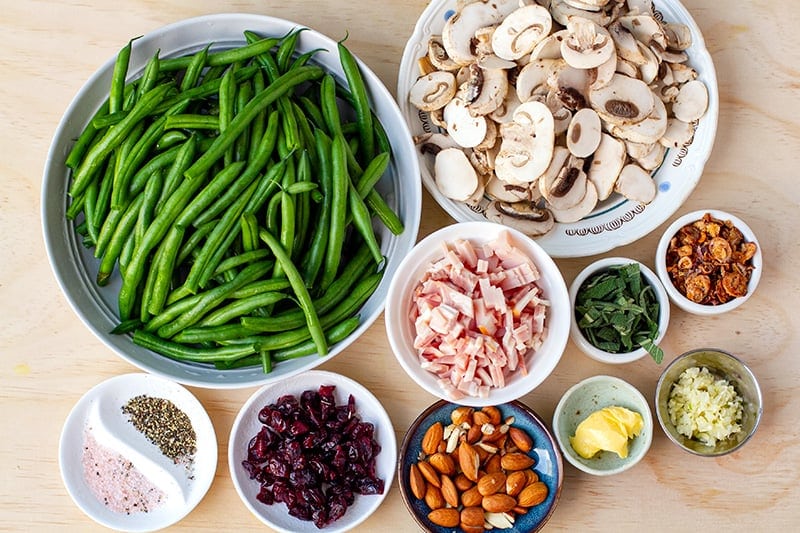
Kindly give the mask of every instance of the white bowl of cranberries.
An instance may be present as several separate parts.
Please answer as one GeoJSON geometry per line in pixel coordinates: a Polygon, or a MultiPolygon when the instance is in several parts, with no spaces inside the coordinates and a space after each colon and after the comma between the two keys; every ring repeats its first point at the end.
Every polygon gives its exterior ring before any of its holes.
{"type": "Polygon", "coordinates": [[[328,371],[310,371],[261,388],[248,399],[236,417],[230,435],[228,453],[229,468],[236,490],[247,508],[262,522],[276,531],[298,533],[324,530],[328,533],[348,531],[365,521],[381,504],[392,484],[397,454],[397,443],[391,420],[382,405],[370,391],[350,378],[328,371]]]}

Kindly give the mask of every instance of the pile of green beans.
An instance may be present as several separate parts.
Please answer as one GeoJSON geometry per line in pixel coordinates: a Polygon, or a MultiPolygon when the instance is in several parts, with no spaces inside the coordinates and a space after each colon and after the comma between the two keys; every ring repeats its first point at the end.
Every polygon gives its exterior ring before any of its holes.
{"type": "Polygon", "coordinates": [[[227,369],[259,365],[268,373],[279,362],[316,353],[325,356],[331,344],[342,341],[359,326],[358,312],[380,283],[384,261],[374,226],[377,220],[396,235],[404,231],[402,222],[374,187],[390,165],[391,149],[384,130],[372,111],[361,72],[351,52],[340,42],[337,47],[345,78],[341,83],[312,60],[321,49],[298,55],[296,48],[302,27],[276,38],[244,31],[244,46],[213,52],[210,45],[196,53],[163,59],[158,52],[149,60],[140,78],[127,81],[133,39],[118,52],[107,98],[80,135],[65,161],[71,172],[67,216],[99,262],[96,282],[102,287],[117,274],[122,278],[118,301],[120,323],[112,333],[132,335],[133,342],[173,359],[227,369]]]}

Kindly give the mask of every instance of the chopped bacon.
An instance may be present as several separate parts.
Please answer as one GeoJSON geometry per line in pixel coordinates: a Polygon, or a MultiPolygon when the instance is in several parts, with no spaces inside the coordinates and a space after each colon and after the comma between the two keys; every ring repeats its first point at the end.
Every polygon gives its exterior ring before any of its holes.
{"type": "Polygon", "coordinates": [[[508,232],[503,232],[495,240],[478,247],[464,239],[442,244],[442,258],[432,263],[412,293],[412,308],[408,313],[416,332],[415,345],[423,368],[436,375],[438,384],[450,399],[456,401],[466,396],[487,397],[491,389],[503,387],[515,373],[527,375],[527,361],[543,342],[546,334],[547,302],[538,286],[539,272],[533,261],[514,245],[508,232]]]}

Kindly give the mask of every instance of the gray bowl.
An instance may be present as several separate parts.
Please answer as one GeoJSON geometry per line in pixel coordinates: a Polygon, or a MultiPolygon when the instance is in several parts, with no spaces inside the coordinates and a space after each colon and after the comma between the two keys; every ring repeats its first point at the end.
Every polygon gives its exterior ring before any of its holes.
{"type": "Polygon", "coordinates": [[[701,456],[711,457],[724,455],[735,451],[745,444],[755,432],[759,424],[762,413],[762,394],[755,376],[745,363],[731,354],[719,349],[706,348],[693,350],[682,354],[666,367],[657,383],[655,395],[655,405],[657,417],[662,428],[670,440],[685,451],[701,456]],[[727,380],[731,384],[742,399],[743,409],[741,424],[741,430],[725,440],[717,442],[715,446],[709,446],[698,440],[680,434],[670,420],[667,404],[672,387],[684,370],[694,366],[705,367],[712,373],[727,380]]]}
{"type": "MultiPolygon", "coordinates": [[[[383,310],[389,283],[400,262],[415,244],[421,212],[421,188],[416,150],[405,122],[393,97],[380,80],[364,63],[359,63],[375,113],[386,130],[394,154],[389,169],[376,186],[384,198],[404,222],[405,231],[397,237],[381,225],[376,230],[381,243],[381,254],[387,258],[381,283],[359,312],[361,324],[348,338],[332,347],[328,357],[310,356],[278,364],[269,375],[257,367],[220,371],[209,365],[178,362],[134,344],[129,335],[113,335],[109,333],[119,322],[117,311],[117,296],[121,282],[118,275],[114,275],[107,286],[100,287],[94,282],[99,263],[90,250],[83,247],[72,223],[65,218],[69,174],[64,162],[74,141],[106,98],[115,61],[113,56],[92,75],[70,103],[54,135],[45,165],[42,189],[42,215],[44,239],[50,263],[57,281],[75,313],[96,336],[119,356],[140,369],[164,376],[184,384],[212,388],[237,388],[267,384],[315,367],[341,352],[371,326],[383,310]]],[[[260,34],[281,36],[302,25],[278,18],[247,14],[215,14],[185,20],[160,28],[136,40],[131,54],[129,76],[137,77],[157,49],[163,58],[195,52],[211,42],[216,50],[244,44],[243,30],[251,30],[260,34]]],[[[297,48],[298,54],[319,48],[326,49],[313,60],[340,80],[344,79],[335,41],[309,28],[300,35],[297,48]]]]}

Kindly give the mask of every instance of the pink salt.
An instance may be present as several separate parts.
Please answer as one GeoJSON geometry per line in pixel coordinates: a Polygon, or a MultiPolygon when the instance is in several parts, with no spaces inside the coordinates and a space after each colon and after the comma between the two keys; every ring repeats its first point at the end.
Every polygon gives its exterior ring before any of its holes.
{"type": "Polygon", "coordinates": [[[136,469],[132,463],[119,453],[98,443],[91,431],[86,430],[82,463],[84,475],[87,485],[98,500],[106,505],[111,511],[128,514],[151,511],[164,503],[165,493],[152,483],[136,469]]]}

